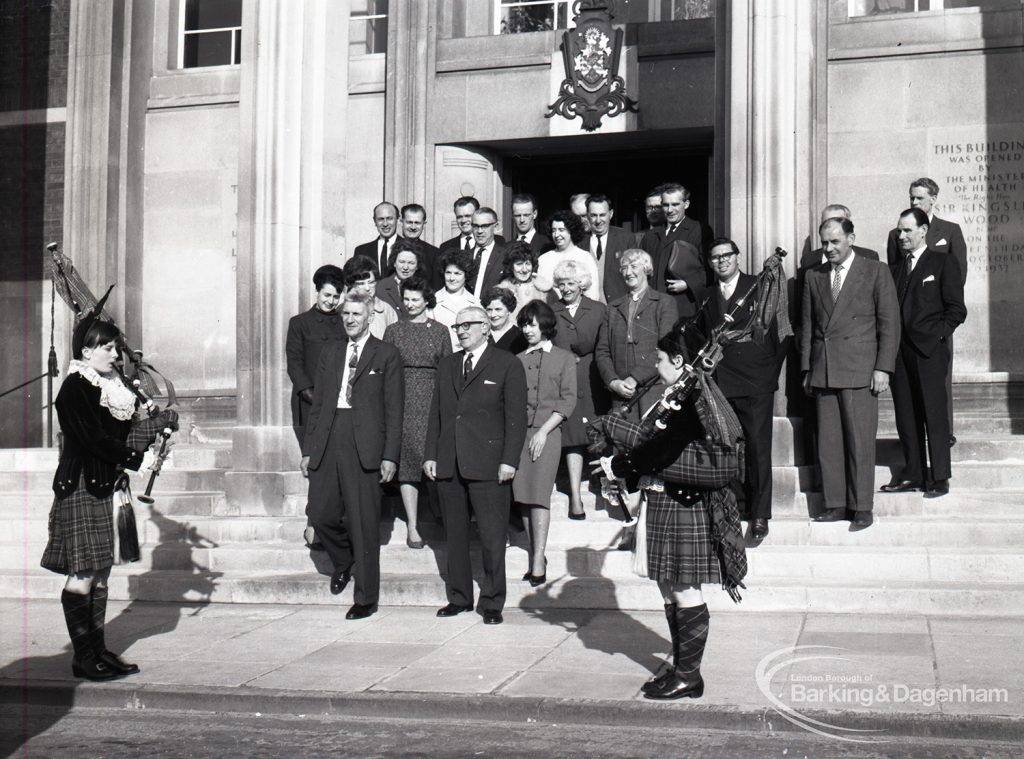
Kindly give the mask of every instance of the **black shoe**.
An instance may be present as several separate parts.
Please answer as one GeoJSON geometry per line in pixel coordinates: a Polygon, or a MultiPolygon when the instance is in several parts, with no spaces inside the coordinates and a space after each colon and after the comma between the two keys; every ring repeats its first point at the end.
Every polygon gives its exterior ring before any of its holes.
{"type": "Polygon", "coordinates": [[[361,604],[355,603],[346,614],[346,620],[354,620],[367,618],[372,615],[378,610],[378,606],[376,603],[372,604],[361,604]]]}
{"type": "Polygon", "coordinates": [[[462,606],[451,603],[449,603],[436,612],[436,617],[452,617],[462,613],[472,611],[473,607],[471,606],[462,606]]]}
{"type": "Polygon", "coordinates": [[[925,498],[937,498],[949,494],[949,483],[948,479],[943,479],[941,480],[936,480],[930,483],[924,495],[925,498]]]}
{"type": "Polygon", "coordinates": [[[528,571],[523,575],[522,580],[526,582],[531,582],[533,578],[532,571],[528,571]]]}
{"type": "Polygon", "coordinates": [[[880,491],[886,493],[911,492],[922,489],[922,483],[911,480],[898,480],[893,478],[890,482],[881,486],[880,491]]]}
{"type": "Polygon", "coordinates": [[[100,660],[106,664],[116,672],[121,675],[129,675],[139,673],[140,669],[137,664],[126,662],[118,655],[106,649],[100,656],[100,660]]]}
{"type": "Polygon", "coordinates": [[[574,520],[583,520],[587,519],[585,511],[580,511],[579,513],[575,513],[570,510],[568,515],[569,519],[574,520]]]}
{"type": "Polygon", "coordinates": [[[501,611],[490,609],[483,611],[483,623],[489,625],[497,625],[503,623],[503,617],[501,611]]]}
{"type": "Polygon", "coordinates": [[[103,660],[96,657],[92,657],[87,659],[73,659],[72,664],[73,676],[93,681],[104,681],[116,679],[123,675],[117,671],[103,660]]]}
{"type": "Polygon", "coordinates": [[[949,447],[952,447],[951,448],[956,445],[957,441],[957,439],[955,435],[951,434],[949,437],[949,447]]]}
{"type": "Polygon", "coordinates": [[[833,508],[831,509],[827,509],[814,517],[813,516],[813,521],[818,522],[836,522],[846,520],[846,510],[842,508],[833,508]]]}
{"type": "Polygon", "coordinates": [[[641,690],[644,694],[655,691],[663,687],[664,683],[673,673],[674,669],[666,663],[666,669],[662,672],[649,680],[641,686],[641,690]]]}
{"type": "Polygon", "coordinates": [[[852,521],[849,531],[854,532],[869,528],[873,523],[873,514],[869,511],[857,511],[852,521]]]}
{"type": "Polygon", "coordinates": [[[538,587],[546,583],[546,570],[545,573],[539,576],[535,575],[531,576],[529,583],[532,587],[538,587]]]}
{"type": "Polygon", "coordinates": [[[751,537],[757,541],[762,541],[769,533],[769,528],[768,519],[762,518],[753,519],[751,526],[751,537]]]}
{"type": "Polygon", "coordinates": [[[342,593],[351,580],[351,567],[344,569],[336,569],[333,573],[330,580],[330,591],[332,595],[338,595],[342,593]]]}
{"type": "Polygon", "coordinates": [[[649,690],[644,694],[645,698],[653,700],[672,700],[682,698],[700,698],[704,691],[704,682],[701,677],[699,671],[685,674],[673,669],[658,688],[649,690]]]}

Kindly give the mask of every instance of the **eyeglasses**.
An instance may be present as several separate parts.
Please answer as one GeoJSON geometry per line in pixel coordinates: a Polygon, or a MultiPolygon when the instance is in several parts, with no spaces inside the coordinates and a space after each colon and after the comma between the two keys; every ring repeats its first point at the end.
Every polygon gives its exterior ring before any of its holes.
{"type": "Polygon", "coordinates": [[[472,224],[471,226],[473,230],[479,230],[481,231],[489,228],[495,225],[498,222],[490,222],[492,223],[480,224],[472,224]]]}
{"type": "Polygon", "coordinates": [[[721,262],[726,261],[737,255],[734,251],[730,253],[711,256],[709,260],[712,264],[716,264],[721,262]]]}
{"type": "Polygon", "coordinates": [[[471,326],[477,325],[481,325],[486,322],[480,321],[468,321],[466,322],[457,323],[452,325],[451,329],[456,332],[469,330],[471,326]]]}

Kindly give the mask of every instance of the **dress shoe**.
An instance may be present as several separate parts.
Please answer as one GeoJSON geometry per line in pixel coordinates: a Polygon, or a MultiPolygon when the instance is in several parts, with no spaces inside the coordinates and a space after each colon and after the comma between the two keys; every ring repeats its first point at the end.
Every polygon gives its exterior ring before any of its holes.
{"type": "Polygon", "coordinates": [[[472,611],[473,607],[471,606],[462,606],[451,603],[449,603],[437,611],[436,616],[439,617],[452,617],[462,613],[472,611]]]}
{"type": "Polygon", "coordinates": [[[351,579],[351,567],[344,569],[336,569],[331,576],[330,585],[330,591],[332,595],[338,595],[344,591],[351,579]]]}
{"type": "Polygon", "coordinates": [[[586,513],[582,511],[578,513],[575,513],[570,511],[568,515],[569,519],[578,521],[580,520],[584,520],[587,518],[586,513]]]}
{"type": "Polygon", "coordinates": [[[769,528],[768,519],[762,518],[758,518],[753,520],[751,527],[751,537],[757,541],[762,541],[769,533],[769,528]]]}
{"type": "Polygon", "coordinates": [[[957,441],[957,439],[955,435],[951,434],[949,437],[949,445],[951,448],[956,445],[957,441]]]}
{"type": "Polygon", "coordinates": [[[489,625],[497,625],[503,623],[503,617],[501,611],[492,609],[488,609],[483,611],[483,623],[489,625]]]}
{"type": "Polygon", "coordinates": [[[522,579],[523,581],[528,582],[532,581],[533,577],[532,572],[528,571],[523,575],[522,579]]]}
{"type": "Polygon", "coordinates": [[[412,549],[421,549],[425,547],[425,543],[422,539],[414,540],[407,536],[407,546],[412,549]]]}
{"type": "Polygon", "coordinates": [[[898,480],[894,478],[888,483],[881,486],[880,491],[884,493],[888,493],[909,492],[918,490],[922,488],[922,483],[911,480],[898,480]]]}
{"type": "Polygon", "coordinates": [[[346,614],[346,620],[354,620],[367,618],[372,615],[378,610],[378,606],[376,603],[372,604],[361,604],[355,603],[346,614]]]}
{"type": "Polygon", "coordinates": [[[77,659],[73,659],[72,664],[73,676],[93,681],[104,681],[116,679],[123,675],[108,664],[99,657],[91,656],[89,658],[77,659]]]}
{"type": "Polygon", "coordinates": [[[646,694],[657,690],[661,688],[666,680],[674,673],[674,668],[670,665],[666,663],[666,668],[661,673],[650,679],[641,686],[641,691],[646,694]]]}
{"type": "Polygon", "coordinates": [[[873,514],[869,511],[857,511],[853,519],[849,530],[852,532],[860,531],[869,527],[873,524],[873,514]]]}
{"type": "Polygon", "coordinates": [[[948,479],[943,479],[941,480],[936,480],[929,484],[924,495],[925,498],[937,498],[949,494],[949,483],[948,479]]]}
{"type": "Polygon", "coordinates": [[[121,675],[129,675],[139,673],[141,668],[136,664],[127,662],[118,655],[108,650],[104,650],[99,658],[116,672],[121,675]]]}
{"type": "Polygon", "coordinates": [[[682,698],[700,698],[704,691],[704,682],[700,675],[699,671],[691,673],[682,673],[677,670],[672,670],[668,676],[664,679],[659,687],[649,690],[644,694],[645,698],[653,700],[672,700],[682,698]]]}
{"type": "Polygon", "coordinates": [[[843,508],[833,508],[831,509],[827,509],[814,517],[813,516],[813,521],[818,522],[836,522],[846,520],[846,510],[843,508]]]}

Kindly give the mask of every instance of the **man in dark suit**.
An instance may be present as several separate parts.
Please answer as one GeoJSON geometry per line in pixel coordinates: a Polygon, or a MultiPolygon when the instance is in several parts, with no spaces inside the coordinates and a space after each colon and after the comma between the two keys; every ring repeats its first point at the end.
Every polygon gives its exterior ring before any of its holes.
{"type": "Polygon", "coordinates": [[[955,256],[930,249],[927,245],[928,218],[920,208],[909,208],[901,214],[897,228],[899,242],[905,257],[891,267],[897,290],[902,327],[902,334],[892,388],[897,428],[905,463],[900,475],[881,488],[885,492],[898,492],[925,488],[925,497],[939,497],[948,493],[951,464],[945,379],[951,356],[949,341],[954,331],[966,318],[962,274],[955,256]]]}
{"type": "MultiPolygon", "coordinates": [[[[438,246],[441,253],[452,248],[459,248],[471,252],[475,246],[472,227],[472,216],[480,207],[479,201],[470,196],[464,196],[459,198],[454,202],[453,207],[457,226],[459,230],[459,235],[444,241],[438,246]]],[[[495,233],[494,238],[498,243],[504,244],[505,238],[495,233]]],[[[443,287],[443,272],[441,272],[442,283],[443,287]]]]}
{"type": "Polygon", "coordinates": [[[415,243],[417,252],[420,258],[421,266],[419,274],[427,280],[435,290],[443,288],[443,273],[436,272],[439,249],[429,243],[422,237],[426,223],[426,209],[420,204],[407,204],[401,208],[402,230],[402,237],[415,243]]]}
{"type": "MultiPolygon", "coordinates": [[[[928,230],[926,238],[926,246],[930,250],[953,255],[959,264],[962,283],[966,283],[968,265],[966,244],[960,225],[936,216],[933,209],[939,193],[938,185],[931,178],[923,177],[913,181],[909,186],[910,207],[919,209],[926,214],[928,221],[928,230]]],[[[954,348],[951,334],[947,342],[950,357],[946,376],[947,412],[950,433],[949,446],[955,445],[956,440],[954,433],[952,392],[952,371],[954,348]]],[[[890,267],[901,261],[904,257],[899,238],[899,228],[890,231],[887,242],[887,256],[890,267]]]]}
{"type": "Polygon", "coordinates": [[[472,251],[472,271],[467,273],[466,290],[479,299],[486,292],[501,281],[504,256],[504,244],[496,240],[495,229],[498,223],[498,217],[495,211],[487,207],[482,207],[472,214],[471,227],[475,246],[472,251]]]}
{"type": "MultiPolygon", "coordinates": [[[[649,229],[665,225],[665,219],[661,204],[661,198],[663,191],[663,185],[658,185],[650,190],[645,197],[645,215],[649,229]]],[[[638,240],[642,241],[642,233],[638,240]]]]}
{"type": "Polygon", "coordinates": [[[394,478],[400,454],[404,395],[403,362],[398,349],[369,334],[371,301],[361,293],[347,292],[340,312],[347,339],[327,346],[321,354],[315,377],[312,406],[303,444],[300,468],[310,482],[307,514],[334,567],[329,588],[334,595],[341,593],[353,575],[355,579],[354,602],[345,618],[362,619],[377,611],[380,580],[379,553],[380,485],[394,478]]]}
{"type": "Polygon", "coordinates": [[[852,517],[851,531],[865,529],[873,523],[875,447],[878,419],[878,395],[888,389],[890,376],[894,370],[900,335],[898,305],[892,279],[885,264],[853,254],[854,225],[847,219],[826,219],[819,228],[819,235],[830,262],[809,270],[802,298],[801,366],[805,393],[815,397],[818,426],[818,460],[824,493],[825,509],[814,521],[831,522],[852,517]]]}
{"type": "Polygon", "coordinates": [[[634,236],[619,227],[610,224],[615,213],[610,198],[603,194],[592,194],[587,201],[588,218],[591,231],[581,244],[584,250],[589,250],[592,256],[597,260],[600,279],[598,286],[604,297],[604,302],[608,303],[627,294],[628,290],[622,276],[619,265],[621,254],[634,246],[634,236]]]}
{"type": "Polygon", "coordinates": [[[527,193],[522,193],[512,196],[512,208],[514,227],[514,240],[528,243],[536,256],[538,256],[552,247],[552,243],[549,237],[537,231],[536,222],[538,211],[535,197],[527,193]]]}
{"type": "MultiPolygon", "coordinates": [[[[744,481],[745,509],[751,522],[751,537],[758,542],[768,535],[772,510],[772,471],[773,401],[780,367],[779,346],[775,321],[767,327],[763,337],[748,337],[726,346],[715,375],[716,382],[736,413],[744,432],[746,469],[744,481]]],[[[717,282],[701,316],[703,331],[706,336],[716,326],[724,323],[723,317],[733,309],[737,301],[747,295],[757,278],[739,271],[739,247],[728,238],[718,238],[712,241],[709,260],[717,282]]],[[[747,301],[740,311],[734,315],[734,329],[745,329],[756,318],[755,301],[747,301]]]]}
{"type": "Polygon", "coordinates": [[[510,508],[511,481],[518,466],[526,435],[526,378],[520,359],[489,344],[489,324],[486,312],[477,306],[460,310],[454,325],[462,350],[440,360],[428,422],[423,469],[429,479],[437,481],[447,539],[447,604],[436,613],[440,617],[449,617],[473,609],[473,584],[469,541],[470,512],[475,515],[482,545],[484,578],[480,588],[479,605],[485,624],[500,624],[506,596],[505,550],[510,508]]]}
{"type": "Polygon", "coordinates": [[[376,265],[381,278],[393,273],[388,264],[397,231],[398,213],[397,207],[391,203],[386,201],[375,206],[373,213],[373,221],[380,234],[376,240],[356,246],[353,252],[353,256],[363,256],[373,261],[376,265]]]}
{"type": "Polygon", "coordinates": [[[642,246],[650,255],[654,269],[654,289],[673,295],[680,318],[696,315],[708,289],[708,269],[705,258],[706,244],[703,225],[685,215],[690,203],[690,192],[679,183],[668,183],[662,187],[662,208],[665,219],[665,226],[653,228],[645,234],[642,246]],[[675,247],[676,242],[689,244],[675,247]],[[668,271],[671,264],[674,271],[668,271]]]}

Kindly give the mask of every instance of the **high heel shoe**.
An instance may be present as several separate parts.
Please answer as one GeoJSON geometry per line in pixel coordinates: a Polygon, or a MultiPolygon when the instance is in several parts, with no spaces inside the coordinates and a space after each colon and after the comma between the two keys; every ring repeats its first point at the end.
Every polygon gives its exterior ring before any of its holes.
{"type": "Polygon", "coordinates": [[[587,517],[585,512],[581,511],[577,513],[570,511],[568,515],[570,520],[585,520],[587,517]]]}
{"type": "Polygon", "coordinates": [[[522,579],[523,581],[532,582],[533,578],[532,572],[528,570],[523,576],[522,579]]]}
{"type": "Polygon", "coordinates": [[[546,570],[547,562],[545,557],[544,563],[544,567],[545,571],[542,575],[530,575],[528,581],[532,587],[538,587],[546,583],[546,570]]]}

